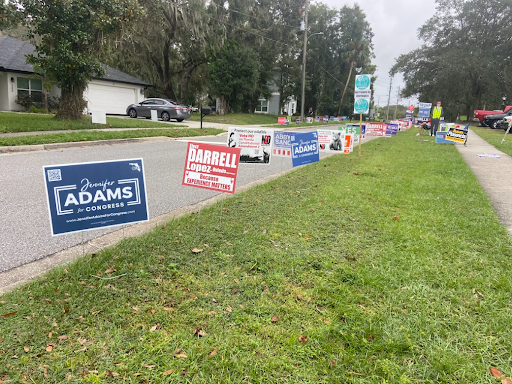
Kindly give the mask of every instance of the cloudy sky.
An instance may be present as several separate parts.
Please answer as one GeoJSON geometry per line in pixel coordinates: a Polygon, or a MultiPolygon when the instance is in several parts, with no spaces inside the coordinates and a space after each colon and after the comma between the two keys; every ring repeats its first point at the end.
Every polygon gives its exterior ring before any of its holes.
{"type": "MultiPolygon", "coordinates": [[[[378,78],[374,85],[375,93],[374,101],[382,106],[387,104],[390,78],[389,71],[400,54],[406,53],[421,46],[421,42],[417,37],[417,29],[435,14],[435,0],[351,0],[347,1],[341,0],[320,0],[333,8],[340,8],[344,5],[352,6],[356,3],[363,9],[374,33],[374,52],[376,56],[373,63],[377,65],[377,73],[378,78]]],[[[403,87],[403,80],[401,75],[397,75],[393,80],[391,99],[391,105],[396,103],[398,87],[403,87]]],[[[406,99],[399,102],[404,105],[417,102],[413,99],[406,99]]]]}

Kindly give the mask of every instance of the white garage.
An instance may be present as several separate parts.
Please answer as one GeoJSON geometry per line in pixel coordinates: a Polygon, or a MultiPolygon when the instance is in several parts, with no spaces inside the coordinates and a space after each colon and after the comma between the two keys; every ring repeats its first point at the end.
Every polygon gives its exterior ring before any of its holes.
{"type": "Polygon", "coordinates": [[[94,109],[101,110],[105,110],[107,114],[118,114],[122,115],[126,114],[126,108],[131,104],[138,103],[144,100],[144,87],[122,83],[115,83],[98,80],[94,80],[89,83],[87,90],[84,93],[84,98],[87,102],[87,107],[89,111],[94,109]]]}

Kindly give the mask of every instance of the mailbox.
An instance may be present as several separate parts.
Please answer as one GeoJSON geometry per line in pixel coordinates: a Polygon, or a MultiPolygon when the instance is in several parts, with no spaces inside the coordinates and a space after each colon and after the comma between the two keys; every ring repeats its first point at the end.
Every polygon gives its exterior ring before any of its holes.
{"type": "Polygon", "coordinates": [[[211,108],[209,107],[202,107],[201,110],[201,114],[206,115],[212,114],[211,113],[211,108]]]}

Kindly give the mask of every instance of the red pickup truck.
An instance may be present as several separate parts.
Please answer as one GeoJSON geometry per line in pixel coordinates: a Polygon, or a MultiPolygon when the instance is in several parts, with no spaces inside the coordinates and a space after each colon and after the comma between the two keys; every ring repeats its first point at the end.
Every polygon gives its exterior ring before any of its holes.
{"type": "Polygon", "coordinates": [[[508,110],[512,108],[512,105],[508,105],[510,106],[506,106],[504,110],[495,110],[491,111],[487,110],[475,110],[474,113],[474,118],[479,120],[480,125],[483,125],[483,120],[486,115],[494,114],[498,114],[507,112],[508,110]]]}

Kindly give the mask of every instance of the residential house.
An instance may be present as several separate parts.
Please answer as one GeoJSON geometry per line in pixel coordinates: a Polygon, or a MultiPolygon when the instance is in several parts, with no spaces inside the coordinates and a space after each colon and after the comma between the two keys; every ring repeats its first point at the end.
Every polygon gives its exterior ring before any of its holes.
{"type": "MultiPolygon", "coordinates": [[[[35,53],[35,45],[2,34],[0,38],[0,110],[7,111],[19,111],[24,109],[16,103],[17,96],[29,94],[36,97],[40,94],[42,99],[45,90],[41,79],[34,75],[33,65],[26,62],[26,56],[35,53]]],[[[84,93],[84,98],[87,102],[87,109],[105,110],[107,114],[126,114],[126,109],[128,105],[145,100],[144,93],[149,84],[137,78],[110,67],[106,65],[106,74],[100,78],[94,78],[89,84],[84,93]]],[[[48,96],[60,96],[60,88],[52,86],[48,96]]]]}

